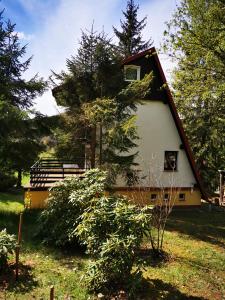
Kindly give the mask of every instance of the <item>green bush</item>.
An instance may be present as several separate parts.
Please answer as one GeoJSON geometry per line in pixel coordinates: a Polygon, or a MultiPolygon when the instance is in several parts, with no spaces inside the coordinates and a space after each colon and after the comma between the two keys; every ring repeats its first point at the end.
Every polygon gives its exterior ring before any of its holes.
{"type": "Polygon", "coordinates": [[[86,172],[85,176],[82,180],[76,176],[65,180],[59,185],[55,187],[51,190],[51,195],[47,202],[47,206],[40,216],[39,223],[39,233],[43,238],[44,242],[53,244],[57,246],[64,246],[68,244],[77,244],[77,238],[75,234],[75,227],[79,224],[81,215],[85,208],[89,206],[92,199],[96,197],[101,197],[104,192],[106,177],[106,173],[97,169],[93,169],[86,172]]]}
{"type": "Polygon", "coordinates": [[[16,179],[12,174],[8,173],[0,173],[0,192],[2,192],[6,191],[10,188],[14,186],[16,183],[16,179]]]}
{"type": "Polygon", "coordinates": [[[113,291],[124,289],[131,294],[134,292],[136,285],[142,277],[138,257],[138,252],[144,235],[149,229],[149,216],[145,209],[141,209],[136,206],[131,204],[126,198],[119,196],[104,196],[106,184],[107,173],[96,169],[93,169],[85,173],[84,179],[72,178],[66,180],[58,186],[53,188],[46,208],[42,213],[40,219],[40,232],[43,236],[45,242],[52,243],[58,246],[66,246],[68,243],[74,245],[78,242],[86,247],[88,253],[95,259],[94,263],[90,264],[87,273],[87,283],[90,291],[101,292],[109,294],[113,291]]]}
{"type": "Polygon", "coordinates": [[[109,293],[117,290],[124,289],[130,294],[134,293],[136,284],[140,282],[141,278],[141,272],[139,266],[138,251],[144,235],[149,228],[149,217],[145,210],[138,208],[134,205],[130,204],[126,198],[119,196],[112,196],[108,197],[103,197],[95,201],[92,205],[86,209],[81,218],[82,222],[77,226],[76,232],[80,240],[87,248],[87,252],[94,256],[95,261],[89,265],[87,283],[89,290],[96,292],[109,293]]]}
{"type": "Polygon", "coordinates": [[[7,266],[9,254],[13,254],[15,250],[16,246],[16,240],[14,235],[11,235],[6,232],[6,229],[0,231],[0,274],[7,266]]]}

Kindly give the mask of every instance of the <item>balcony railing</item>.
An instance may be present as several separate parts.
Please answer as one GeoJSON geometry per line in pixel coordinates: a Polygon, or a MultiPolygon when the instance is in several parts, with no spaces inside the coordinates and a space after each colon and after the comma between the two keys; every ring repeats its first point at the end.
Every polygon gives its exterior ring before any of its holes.
{"type": "Polygon", "coordinates": [[[86,162],[84,158],[78,158],[75,162],[71,160],[64,160],[49,158],[45,158],[38,161],[31,167],[30,172],[30,184],[34,186],[45,185],[51,184],[55,182],[60,181],[68,177],[74,176],[78,176],[82,177],[82,176],[87,169],[90,169],[90,165],[86,162]]]}

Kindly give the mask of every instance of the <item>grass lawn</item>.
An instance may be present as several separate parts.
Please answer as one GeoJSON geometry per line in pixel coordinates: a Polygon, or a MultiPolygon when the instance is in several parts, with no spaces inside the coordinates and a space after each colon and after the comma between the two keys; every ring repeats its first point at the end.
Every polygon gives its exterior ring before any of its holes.
{"type": "MultiPolygon", "coordinates": [[[[170,260],[166,263],[160,266],[153,265],[152,261],[147,262],[144,273],[147,284],[145,287],[146,297],[141,299],[150,299],[155,300],[159,299],[174,300],[178,299],[199,300],[225,300],[225,212],[214,211],[210,212],[205,207],[192,211],[177,211],[172,214],[169,220],[165,237],[165,249],[171,256],[170,260]]],[[[55,285],[55,299],[64,299],[67,294],[73,299],[90,299],[82,282],[82,278],[88,259],[85,255],[78,253],[73,253],[45,247],[33,235],[37,226],[36,221],[39,212],[27,212],[24,214],[23,231],[23,239],[21,257],[21,272],[18,283],[11,279],[4,292],[2,283],[0,286],[0,299],[14,300],[31,299],[49,299],[49,290],[51,285],[55,285]]],[[[17,229],[19,216],[16,204],[21,205],[21,194],[13,195],[10,200],[10,195],[0,194],[0,229],[6,227],[10,233],[16,233],[17,229]]]]}
{"type": "Polygon", "coordinates": [[[5,213],[8,212],[19,213],[23,211],[24,210],[23,199],[23,191],[21,190],[22,191],[11,193],[0,193],[0,212],[4,211],[5,213]]]}
{"type": "Polygon", "coordinates": [[[29,183],[30,178],[30,174],[28,173],[23,173],[22,180],[22,185],[25,185],[29,183]]]}
{"type": "MultiPolygon", "coordinates": [[[[16,190],[9,193],[0,193],[0,211],[18,213],[22,212],[24,210],[23,195],[23,191],[22,189],[20,190],[16,190]]],[[[22,181],[22,185],[24,185],[28,183],[30,178],[29,174],[23,174],[22,181]]]]}
{"type": "MultiPolygon", "coordinates": [[[[39,211],[32,211],[23,213],[22,238],[22,246],[20,258],[20,272],[19,279],[16,283],[12,270],[11,276],[7,279],[8,283],[4,285],[3,280],[0,275],[0,299],[14,300],[49,299],[50,286],[54,284],[55,290],[55,299],[65,299],[66,295],[74,297],[70,299],[88,299],[87,293],[81,281],[87,259],[84,254],[67,251],[67,252],[43,246],[38,239],[34,237],[39,211]]],[[[10,194],[0,193],[0,230],[6,228],[9,233],[17,234],[19,217],[19,213],[23,208],[21,193],[11,195],[10,201],[10,194]]],[[[14,257],[11,257],[12,268],[13,270],[14,257]]]]}
{"type": "Polygon", "coordinates": [[[165,234],[165,250],[170,253],[171,257],[170,261],[164,265],[160,267],[151,266],[151,262],[145,272],[145,278],[149,279],[150,287],[150,297],[146,299],[165,299],[169,300],[178,299],[201,299],[220,300],[225,299],[225,212],[217,212],[219,211],[208,212],[207,207],[201,209],[194,211],[177,211],[173,212],[167,225],[167,230],[165,234]]]}

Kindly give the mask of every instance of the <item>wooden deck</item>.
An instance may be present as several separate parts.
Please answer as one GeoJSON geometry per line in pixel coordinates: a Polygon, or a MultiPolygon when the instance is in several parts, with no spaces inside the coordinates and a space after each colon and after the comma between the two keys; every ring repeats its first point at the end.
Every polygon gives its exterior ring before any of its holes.
{"type": "Polygon", "coordinates": [[[30,183],[23,187],[26,189],[49,188],[56,185],[59,181],[60,182],[66,178],[71,177],[82,177],[85,172],[89,167],[84,163],[84,159],[80,158],[77,162],[67,160],[49,159],[42,159],[38,161],[31,167],[30,172],[30,183]]]}

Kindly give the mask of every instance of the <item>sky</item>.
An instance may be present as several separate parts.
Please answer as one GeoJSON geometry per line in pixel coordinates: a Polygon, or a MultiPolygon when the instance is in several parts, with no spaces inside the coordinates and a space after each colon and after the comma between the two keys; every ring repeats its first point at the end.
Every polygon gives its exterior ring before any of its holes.
{"type": "MultiPolygon", "coordinates": [[[[90,29],[94,21],[94,28],[100,31],[103,29],[111,37],[116,40],[111,26],[113,26],[120,30],[120,19],[123,19],[122,10],[125,11],[127,0],[4,0],[0,1],[0,11],[4,8],[4,18],[9,19],[16,24],[15,30],[17,31],[22,44],[27,44],[27,50],[26,57],[33,56],[30,67],[24,76],[28,79],[38,73],[40,77],[47,79],[51,74],[51,70],[58,72],[66,69],[66,59],[76,54],[77,49],[79,46],[79,39],[81,35],[81,30],[90,29]]],[[[158,50],[163,40],[163,33],[166,28],[165,22],[170,20],[173,13],[179,0],[136,0],[134,3],[139,4],[138,21],[147,16],[147,25],[142,33],[144,41],[150,38],[154,41],[154,45],[158,50]]],[[[46,115],[53,115],[59,113],[60,109],[56,104],[50,90],[48,90],[40,97],[36,99],[35,109],[46,115]]],[[[170,79],[170,74],[173,67],[173,63],[166,56],[161,54],[160,59],[167,78],[170,79]]]]}

